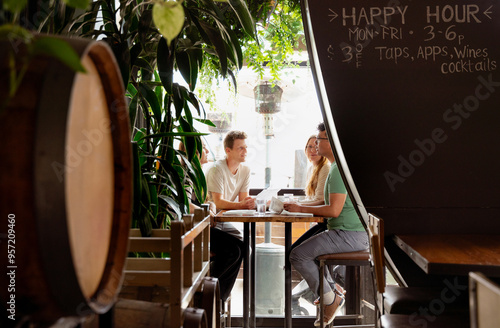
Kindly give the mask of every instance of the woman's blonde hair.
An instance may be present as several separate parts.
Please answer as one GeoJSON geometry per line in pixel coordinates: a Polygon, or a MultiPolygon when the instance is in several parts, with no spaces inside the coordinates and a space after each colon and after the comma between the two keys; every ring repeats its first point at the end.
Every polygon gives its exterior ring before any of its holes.
{"type": "MultiPolygon", "coordinates": [[[[321,156],[321,159],[319,160],[317,165],[315,166],[313,171],[307,183],[305,190],[307,196],[313,196],[315,193],[316,188],[318,183],[319,173],[324,165],[327,163],[327,158],[321,156]]],[[[307,147],[311,139],[316,138],[316,137],[317,136],[313,135],[308,138],[308,139],[306,143],[305,150],[306,153],[307,151],[307,147]]]]}

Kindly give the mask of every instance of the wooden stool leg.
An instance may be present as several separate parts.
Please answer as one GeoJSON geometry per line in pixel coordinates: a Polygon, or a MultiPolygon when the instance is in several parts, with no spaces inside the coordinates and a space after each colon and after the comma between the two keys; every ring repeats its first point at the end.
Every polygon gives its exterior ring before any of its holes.
{"type": "Polygon", "coordinates": [[[324,296],[323,298],[324,290],[324,278],[323,280],[324,274],[324,269],[325,263],[322,259],[319,262],[319,297],[320,301],[319,306],[319,312],[320,328],[324,328],[324,323],[323,319],[324,315],[324,296]]]}
{"type": "Polygon", "coordinates": [[[227,327],[231,327],[231,297],[230,295],[226,301],[227,306],[226,325],[227,327]]]}
{"type": "Polygon", "coordinates": [[[345,310],[347,314],[356,314],[361,313],[361,309],[360,280],[360,266],[347,266],[346,269],[345,285],[347,293],[345,310]]]}

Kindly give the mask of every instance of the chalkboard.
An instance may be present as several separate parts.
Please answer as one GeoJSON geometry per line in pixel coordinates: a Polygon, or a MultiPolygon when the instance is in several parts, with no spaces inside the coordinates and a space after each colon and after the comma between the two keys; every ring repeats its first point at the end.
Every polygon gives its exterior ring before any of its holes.
{"type": "Polygon", "coordinates": [[[450,208],[454,214],[461,208],[490,208],[499,214],[500,202],[500,15],[500,1],[419,1],[303,0],[303,16],[309,52],[326,122],[334,139],[340,165],[358,204],[368,208],[419,209],[450,208]]]}

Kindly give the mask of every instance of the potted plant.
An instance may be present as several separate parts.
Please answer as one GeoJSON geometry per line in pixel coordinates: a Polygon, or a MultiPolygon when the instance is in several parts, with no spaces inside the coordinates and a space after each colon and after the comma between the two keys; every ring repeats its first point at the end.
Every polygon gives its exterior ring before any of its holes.
{"type": "Polygon", "coordinates": [[[201,152],[200,133],[194,129],[194,121],[213,125],[206,117],[203,107],[194,92],[200,72],[207,65],[217,68],[217,73],[224,77],[233,77],[233,71],[242,67],[243,59],[240,41],[236,38],[235,30],[250,37],[255,34],[253,22],[243,0],[232,0],[222,4],[211,1],[158,2],[122,1],[118,7],[111,1],[94,1],[89,9],[69,26],[69,32],[93,38],[102,38],[110,44],[119,62],[128,93],[131,120],[137,123],[131,134],[135,143],[136,159],[134,218],[146,236],[150,229],[168,226],[171,219],[180,216],[188,211],[188,200],[184,189],[185,177],[189,175],[195,184],[194,189],[199,199],[205,199],[206,187],[201,165],[195,155],[196,151],[201,152]],[[178,21],[177,16],[182,15],[180,32],[177,37],[168,38],[156,27],[170,24],[161,20],[162,15],[178,21]],[[175,150],[174,140],[182,141],[186,146],[186,153],[175,150]],[[180,72],[187,85],[176,82],[173,78],[176,68],[180,72]],[[179,155],[191,164],[185,168],[180,164],[179,155]],[[230,24],[226,18],[229,13],[238,20],[230,24]],[[96,26],[100,14],[103,21],[101,27],[96,26]]]}

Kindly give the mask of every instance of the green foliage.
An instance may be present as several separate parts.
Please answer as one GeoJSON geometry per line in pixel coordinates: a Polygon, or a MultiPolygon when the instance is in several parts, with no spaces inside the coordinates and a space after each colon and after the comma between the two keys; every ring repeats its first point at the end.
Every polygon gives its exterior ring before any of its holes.
{"type": "MultiPolygon", "coordinates": [[[[281,80],[281,72],[286,68],[295,66],[292,56],[301,46],[305,45],[305,40],[302,23],[301,15],[300,0],[269,1],[255,0],[246,1],[248,9],[256,24],[255,37],[251,37],[241,29],[235,29],[236,37],[241,41],[244,58],[248,67],[256,73],[260,79],[267,78],[269,74],[272,82],[281,80]]],[[[216,96],[214,87],[219,86],[220,77],[213,73],[218,71],[218,67],[213,66],[211,62],[205,62],[200,71],[200,87],[197,92],[211,110],[218,110],[215,101],[216,96]]],[[[228,22],[236,22],[238,17],[229,11],[223,11],[228,22]]],[[[230,85],[236,93],[238,89],[233,77],[230,85]]]]}
{"type": "Polygon", "coordinates": [[[291,56],[299,47],[299,40],[305,42],[301,17],[300,6],[299,1],[284,1],[278,3],[274,9],[265,6],[261,7],[261,19],[257,29],[258,39],[254,41],[249,40],[245,43],[244,52],[248,67],[258,74],[259,78],[263,78],[267,67],[272,81],[276,81],[280,80],[280,72],[285,68],[294,66],[291,56]],[[266,9],[270,11],[265,16],[266,9]]]}

